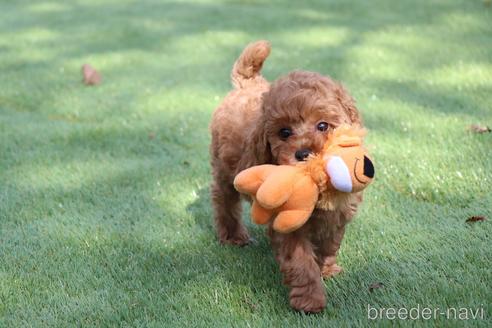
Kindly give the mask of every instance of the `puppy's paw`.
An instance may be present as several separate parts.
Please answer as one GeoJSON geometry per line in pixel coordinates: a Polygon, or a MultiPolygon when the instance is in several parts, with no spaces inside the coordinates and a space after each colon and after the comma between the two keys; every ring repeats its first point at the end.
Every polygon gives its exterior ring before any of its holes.
{"type": "Polygon", "coordinates": [[[219,239],[221,244],[226,245],[245,246],[255,241],[253,240],[255,239],[250,238],[249,233],[245,230],[244,230],[231,234],[225,234],[221,235],[219,239]]]}
{"type": "Polygon", "coordinates": [[[321,274],[323,278],[330,278],[342,272],[343,270],[343,268],[338,265],[335,262],[334,264],[326,265],[324,265],[321,269],[321,274]]]}
{"type": "Polygon", "coordinates": [[[309,287],[293,287],[290,293],[290,303],[291,307],[298,311],[306,313],[319,313],[325,308],[326,304],[326,297],[324,291],[321,287],[310,288],[309,287]]]}

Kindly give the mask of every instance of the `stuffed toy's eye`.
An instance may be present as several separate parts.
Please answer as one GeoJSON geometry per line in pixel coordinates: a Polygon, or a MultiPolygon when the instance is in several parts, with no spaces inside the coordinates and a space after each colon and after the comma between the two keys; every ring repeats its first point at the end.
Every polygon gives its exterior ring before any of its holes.
{"type": "Polygon", "coordinates": [[[279,130],[279,134],[280,138],[284,140],[286,139],[292,135],[292,130],[289,128],[283,128],[279,130]]]}
{"type": "Polygon", "coordinates": [[[324,131],[328,130],[329,126],[330,125],[326,122],[321,122],[317,124],[317,130],[324,132],[324,131]]]}

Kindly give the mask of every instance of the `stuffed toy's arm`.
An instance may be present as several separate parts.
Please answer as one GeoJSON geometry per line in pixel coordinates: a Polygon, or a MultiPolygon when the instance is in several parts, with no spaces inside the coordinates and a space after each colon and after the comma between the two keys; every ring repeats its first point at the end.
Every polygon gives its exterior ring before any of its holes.
{"type": "Polygon", "coordinates": [[[264,182],[268,175],[269,175],[279,166],[266,164],[264,165],[254,166],[250,168],[246,169],[242,171],[235,177],[234,181],[234,185],[235,189],[241,193],[248,194],[254,196],[261,185],[264,182]]]}
{"type": "Polygon", "coordinates": [[[298,176],[298,168],[291,166],[277,166],[275,170],[269,175],[257,191],[256,199],[263,208],[270,209],[278,208],[288,200],[292,193],[296,179],[298,176]]]}
{"type": "Polygon", "coordinates": [[[242,193],[249,194],[253,199],[251,214],[254,222],[258,224],[267,224],[273,216],[275,208],[285,203],[291,192],[295,174],[293,167],[286,168],[282,166],[270,165],[259,165],[244,170],[237,175],[234,180],[234,185],[235,189],[242,193]],[[263,202],[257,199],[259,196],[263,202]]]}

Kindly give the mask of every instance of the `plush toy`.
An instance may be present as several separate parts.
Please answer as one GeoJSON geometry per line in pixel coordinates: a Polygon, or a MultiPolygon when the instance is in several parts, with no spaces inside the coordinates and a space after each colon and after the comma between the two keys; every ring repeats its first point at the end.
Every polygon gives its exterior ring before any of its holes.
{"type": "Polygon", "coordinates": [[[241,172],[235,177],[234,186],[239,192],[250,195],[253,199],[251,213],[253,221],[258,224],[266,224],[274,217],[273,227],[277,232],[287,233],[300,228],[308,219],[316,206],[325,209],[333,209],[351,193],[363,190],[372,180],[374,176],[374,167],[362,143],[362,139],[365,134],[364,129],[344,125],[331,132],[321,152],[294,166],[284,165],[260,165],[249,168],[241,172]]]}

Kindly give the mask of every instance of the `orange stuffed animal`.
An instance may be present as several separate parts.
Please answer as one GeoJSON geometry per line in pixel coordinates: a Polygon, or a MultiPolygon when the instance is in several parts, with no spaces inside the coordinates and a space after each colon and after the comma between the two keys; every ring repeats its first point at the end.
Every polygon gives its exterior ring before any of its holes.
{"type": "Polygon", "coordinates": [[[321,152],[294,166],[282,165],[260,165],[249,168],[241,172],[235,177],[234,186],[241,193],[249,194],[253,199],[251,213],[253,221],[258,224],[266,224],[274,217],[273,227],[277,232],[287,233],[298,229],[308,220],[316,205],[321,208],[328,209],[333,209],[337,203],[347,198],[348,193],[361,191],[371,182],[374,176],[374,167],[362,143],[362,139],[365,134],[365,130],[344,125],[331,132],[321,152]]]}

